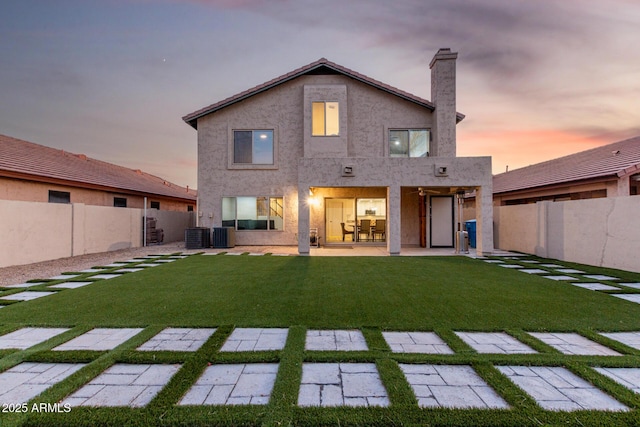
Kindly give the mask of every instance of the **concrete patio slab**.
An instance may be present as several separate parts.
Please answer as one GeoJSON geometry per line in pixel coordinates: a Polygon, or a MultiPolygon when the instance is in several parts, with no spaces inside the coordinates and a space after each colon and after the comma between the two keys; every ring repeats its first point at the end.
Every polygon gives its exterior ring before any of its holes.
{"type": "Polygon", "coordinates": [[[154,262],[159,263],[170,263],[176,261],[176,259],[159,259],[154,261],[154,262]]]}
{"type": "Polygon", "coordinates": [[[88,269],[80,270],[80,272],[85,273],[93,273],[100,272],[104,270],[104,268],[90,268],[88,269]]]}
{"type": "Polygon", "coordinates": [[[119,277],[122,275],[120,274],[110,274],[106,273],[104,274],[99,274],[91,276],[89,277],[92,279],[100,279],[107,280],[119,277]]]}
{"type": "Polygon", "coordinates": [[[318,351],[367,351],[368,347],[365,338],[361,331],[353,330],[307,330],[306,335],[305,350],[318,351]]]}
{"type": "Polygon", "coordinates": [[[483,261],[487,263],[491,263],[500,264],[504,262],[505,261],[499,260],[489,259],[491,260],[485,260],[483,261]]]}
{"type": "Polygon", "coordinates": [[[388,395],[381,381],[375,364],[371,363],[305,363],[302,367],[302,377],[298,400],[298,406],[319,406],[323,407],[338,406],[349,406],[353,407],[368,406],[389,406],[388,395]]]}
{"type": "Polygon", "coordinates": [[[640,294],[612,294],[613,296],[635,303],[640,304],[640,294]]]}
{"type": "Polygon", "coordinates": [[[104,407],[116,407],[120,406],[137,407],[142,407],[148,404],[169,381],[178,370],[180,365],[144,364],[115,364],[65,399],[62,404],[68,404],[73,407],[81,406],[104,407]]]}
{"type": "Polygon", "coordinates": [[[0,349],[26,349],[50,339],[69,330],[69,328],[42,328],[28,327],[26,328],[22,328],[13,332],[0,336],[0,349]]]}
{"type": "Polygon", "coordinates": [[[145,268],[156,267],[161,265],[163,264],[155,263],[140,263],[142,264],[138,264],[135,266],[136,268],[139,267],[145,268]]]}
{"type": "Polygon", "coordinates": [[[51,280],[66,280],[80,276],[81,275],[75,274],[63,274],[55,276],[48,278],[51,280]]]}
{"type": "Polygon", "coordinates": [[[563,275],[549,275],[545,276],[540,276],[542,277],[553,280],[558,281],[567,281],[576,280],[576,278],[574,277],[563,275]]]}
{"type": "Polygon", "coordinates": [[[393,353],[414,353],[437,354],[454,354],[451,349],[435,332],[382,332],[384,338],[393,353]]]}
{"type": "Polygon", "coordinates": [[[612,379],[623,386],[630,389],[635,393],[640,393],[640,368],[600,368],[596,367],[595,370],[600,373],[612,379]]]}
{"type": "Polygon", "coordinates": [[[288,329],[282,328],[236,328],[229,337],[222,347],[220,351],[225,352],[260,351],[281,350],[284,348],[288,334],[288,329]]]}
{"type": "Polygon", "coordinates": [[[625,411],[630,410],[626,406],[606,394],[588,382],[562,367],[538,367],[516,366],[498,366],[497,369],[527,393],[544,409],[558,411],[593,410],[616,411],[625,411]]]}
{"type": "Polygon", "coordinates": [[[600,283],[572,283],[572,285],[583,288],[591,290],[599,291],[606,290],[620,290],[620,288],[600,283]]]}
{"type": "Polygon", "coordinates": [[[547,268],[564,268],[564,266],[556,264],[548,263],[541,263],[540,266],[547,268]]]}
{"type": "Polygon", "coordinates": [[[604,332],[599,334],[611,339],[615,340],[635,349],[640,350],[640,332],[620,332],[604,333],[604,332]]]}
{"type": "Polygon", "coordinates": [[[145,269],[143,268],[123,268],[121,269],[115,270],[114,273],[132,273],[142,271],[145,269]]]}
{"type": "Polygon", "coordinates": [[[215,328],[167,328],[136,349],[142,351],[179,351],[192,352],[197,351],[216,330],[215,328]]]}
{"type": "Polygon", "coordinates": [[[529,332],[530,335],[553,347],[564,354],[575,355],[591,355],[614,356],[620,356],[621,354],[598,343],[592,341],[576,333],[541,333],[529,332]]]}
{"type": "Polygon", "coordinates": [[[115,263],[111,263],[104,266],[107,267],[122,267],[130,264],[126,262],[113,262],[115,263]]]}
{"type": "Polygon", "coordinates": [[[399,365],[416,396],[420,407],[435,407],[462,408],[466,409],[473,408],[488,409],[492,408],[505,409],[510,406],[475,372],[471,366],[461,365],[433,365],[411,364],[401,364],[399,365]]]}
{"type": "Polygon", "coordinates": [[[100,351],[111,350],[128,340],[142,331],[144,328],[96,328],[85,333],[53,349],[55,351],[89,350],[94,351],[100,351]]]}
{"type": "Polygon", "coordinates": [[[523,268],[523,266],[516,264],[496,264],[499,265],[501,267],[515,269],[519,269],[523,268]]]}
{"type": "Polygon", "coordinates": [[[57,292],[39,291],[23,291],[25,292],[20,292],[13,294],[1,297],[0,298],[4,300],[23,301],[28,301],[43,297],[49,296],[54,294],[57,292]]]}
{"type": "Polygon", "coordinates": [[[557,272],[565,274],[581,274],[586,272],[580,270],[568,268],[560,268],[555,270],[557,271],[557,272]]]}
{"type": "Polygon", "coordinates": [[[525,263],[534,264],[538,264],[541,262],[534,260],[520,260],[520,262],[525,263]]]}
{"type": "Polygon", "coordinates": [[[584,275],[585,278],[596,280],[610,280],[608,281],[617,280],[621,280],[618,278],[606,275],[600,275],[596,274],[594,275],[584,275]]]}
{"type": "Polygon", "coordinates": [[[502,354],[531,354],[537,352],[508,334],[501,332],[490,333],[486,332],[454,332],[457,336],[479,353],[502,354]]]}
{"type": "Polygon", "coordinates": [[[88,282],[64,282],[59,284],[48,286],[51,288],[73,289],[79,288],[94,283],[90,281],[86,281],[88,282]]]}
{"type": "Polygon", "coordinates": [[[0,405],[19,405],[27,402],[37,396],[50,387],[63,380],[80,369],[87,364],[81,363],[36,363],[24,362],[5,371],[0,374],[0,405]]]}
{"type": "Polygon", "coordinates": [[[518,271],[530,274],[549,274],[549,271],[540,269],[530,269],[525,268],[518,270],[518,271]]]}
{"type": "Polygon", "coordinates": [[[215,365],[207,367],[203,374],[177,404],[181,405],[240,405],[245,404],[266,405],[270,399],[279,366],[278,364],[259,364],[235,364],[215,365]]]}
{"type": "Polygon", "coordinates": [[[23,283],[8,285],[4,285],[1,287],[6,288],[26,288],[42,284],[46,282],[34,282],[32,283],[23,283]]]}
{"type": "Polygon", "coordinates": [[[632,288],[639,289],[640,289],[640,283],[618,283],[618,285],[620,285],[632,288]]]}

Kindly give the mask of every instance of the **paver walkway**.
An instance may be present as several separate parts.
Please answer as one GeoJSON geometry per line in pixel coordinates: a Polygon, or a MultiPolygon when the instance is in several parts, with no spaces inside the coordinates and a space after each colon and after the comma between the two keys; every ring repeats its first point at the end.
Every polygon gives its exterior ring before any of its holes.
{"type": "Polygon", "coordinates": [[[306,338],[305,349],[314,351],[364,351],[368,350],[367,344],[363,334],[359,331],[347,330],[309,330],[306,334],[306,338]]]}
{"type": "Polygon", "coordinates": [[[389,400],[374,363],[304,363],[302,369],[302,377],[298,399],[298,406],[389,406],[389,400]]]}
{"type": "Polygon", "coordinates": [[[432,332],[381,332],[384,338],[393,353],[416,353],[439,354],[452,354],[453,352],[447,344],[436,334],[432,332]]]}
{"type": "Polygon", "coordinates": [[[180,401],[179,405],[225,405],[252,404],[263,405],[268,403],[275,381],[279,364],[257,364],[234,364],[209,366],[202,375],[180,401]]]}
{"type": "Polygon", "coordinates": [[[232,333],[220,350],[224,352],[262,351],[277,350],[283,350],[288,333],[288,329],[276,328],[237,328],[232,333]]]}
{"type": "Polygon", "coordinates": [[[57,292],[39,291],[23,291],[25,292],[20,292],[0,297],[0,299],[6,300],[21,301],[28,301],[47,296],[53,295],[57,292]]]}
{"type": "Polygon", "coordinates": [[[498,366],[498,370],[533,397],[539,405],[548,410],[561,410],[565,411],[584,410],[627,411],[627,407],[601,391],[591,384],[562,367],[537,367],[515,366],[498,366]]]}
{"type": "Polygon", "coordinates": [[[509,406],[495,391],[484,382],[470,366],[399,364],[417,398],[419,406],[426,407],[473,408],[508,408],[509,406]]]}
{"type": "Polygon", "coordinates": [[[96,328],[65,343],[53,349],[55,351],[89,350],[98,351],[111,350],[128,340],[143,330],[142,328],[96,328]]]}
{"type": "Polygon", "coordinates": [[[0,336],[0,349],[26,349],[52,338],[69,330],[68,328],[38,328],[28,327],[26,328],[22,328],[13,332],[0,336]]]}
{"type": "Polygon", "coordinates": [[[35,397],[51,386],[61,381],[77,371],[87,364],[81,363],[33,363],[25,362],[11,368],[4,372],[0,373],[0,404],[5,405],[14,405],[24,403],[35,397]]]}
{"type": "Polygon", "coordinates": [[[167,328],[136,349],[142,351],[185,351],[192,352],[197,351],[216,330],[215,328],[167,328]]]}
{"type": "Polygon", "coordinates": [[[479,353],[515,354],[535,353],[537,352],[506,333],[493,333],[471,332],[455,332],[461,339],[479,353]]]}
{"type": "Polygon", "coordinates": [[[533,336],[538,339],[555,348],[564,354],[577,355],[593,355],[616,356],[621,354],[600,344],[592,341],[582,336],[575,333],[529,333],[533,336]]]}
{"type": "Polygon", "coordinates": [[[178,370],[181,365],[145,364],[116,364],[109,368],[97,377],[65,399],[62,403],[74,406],[119,406],[142,407],[150,402],[178,370]]]}

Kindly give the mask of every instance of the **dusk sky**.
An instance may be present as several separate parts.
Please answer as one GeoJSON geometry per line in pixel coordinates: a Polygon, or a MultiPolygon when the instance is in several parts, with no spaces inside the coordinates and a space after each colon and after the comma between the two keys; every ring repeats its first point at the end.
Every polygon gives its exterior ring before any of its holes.
{"type": "Polygon", "coordinates": [[[151,173],[180,185],[197,187],[197,133],[180,117],[323,57],[336,63],[416,95],[431,99],[429,63],[438,48],[448,47],[457,52],[457,110],[467,116],[457,127],[458,156],[492,156],[494,174],[583,150],[640,135],[640,1],[636,0],[267,0],[19,0],[0,3],[0,133],[151,173]]]}

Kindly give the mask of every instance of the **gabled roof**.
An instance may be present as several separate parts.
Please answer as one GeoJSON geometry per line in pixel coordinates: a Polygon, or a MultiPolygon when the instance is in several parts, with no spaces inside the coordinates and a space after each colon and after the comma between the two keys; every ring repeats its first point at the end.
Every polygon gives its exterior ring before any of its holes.
{"type": "Polygon", "coordinates": [[[640,136],[630,139],[595,148],[548,161],[493,176],[493,193],[496,194],[570,182],[609,177],[615,178],[634,173],[640,173],[640,136]]]}
{"type": "MultiPolygon", "coordinates": [[[[223,100],[198,110],[183,117],[183,120],[197,130],[197,119],[204,116],[229,106],[284,83],[304,75],[335,74],[343,75],[404,99],[434,111],[435,105],[427,100],[376,80],[357,72],[332,62],[324,58],[322,58],[316,61],[252,88],[246,90],[223,100]]],[[[461,113],[457,113],[457,122],[463,120],[465,116],[461,113]]]]}
{"type": "Polygon", "coordinates": [[[93,159],[81,154],[75,154],[6,136],[0,134],[0,176],[4,176],[39,181],[64,184],[88,188],[97,188],[109,191],[161,196],[191,201],[196,201],[196,194],[194,190],[178,186],[156,176],[140,171],[93,159]]]}

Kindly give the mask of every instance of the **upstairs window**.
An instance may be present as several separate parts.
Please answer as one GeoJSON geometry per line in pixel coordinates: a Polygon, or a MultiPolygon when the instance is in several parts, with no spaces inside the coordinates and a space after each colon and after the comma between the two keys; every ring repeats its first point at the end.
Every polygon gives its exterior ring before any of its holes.
{"type": "Polygon", "coordinates": [[[339,136],[339,102],[312,102],[312,136],[339,136]]]}
{"type": "Polygon", "coordinates": [[[60,191],[49,190],[48,198],[48,202],[51,203],[62,203],[69,204],[70,202],[70,192],[66,192],[60,191]]]}
{"type": "Polygon", "coordinates": [[[389,130],[389,153],[390,157],[429,157],[429,148],[430,132],[426,129],[414,129],[410,130],[389,130]]]}
{"type": "Polygon", "coordinates": [[[150,208],[153,209],[160,209],[160,202],[156,201],[151,201],[150,204],[150,208]]]}
{"type": "Polygon", "coordinates": [[[241,131],[234,131],[234,144],[233,163],[240,164],[274,165],[274,153],[273,130],[243,130],[241,131]]]}

